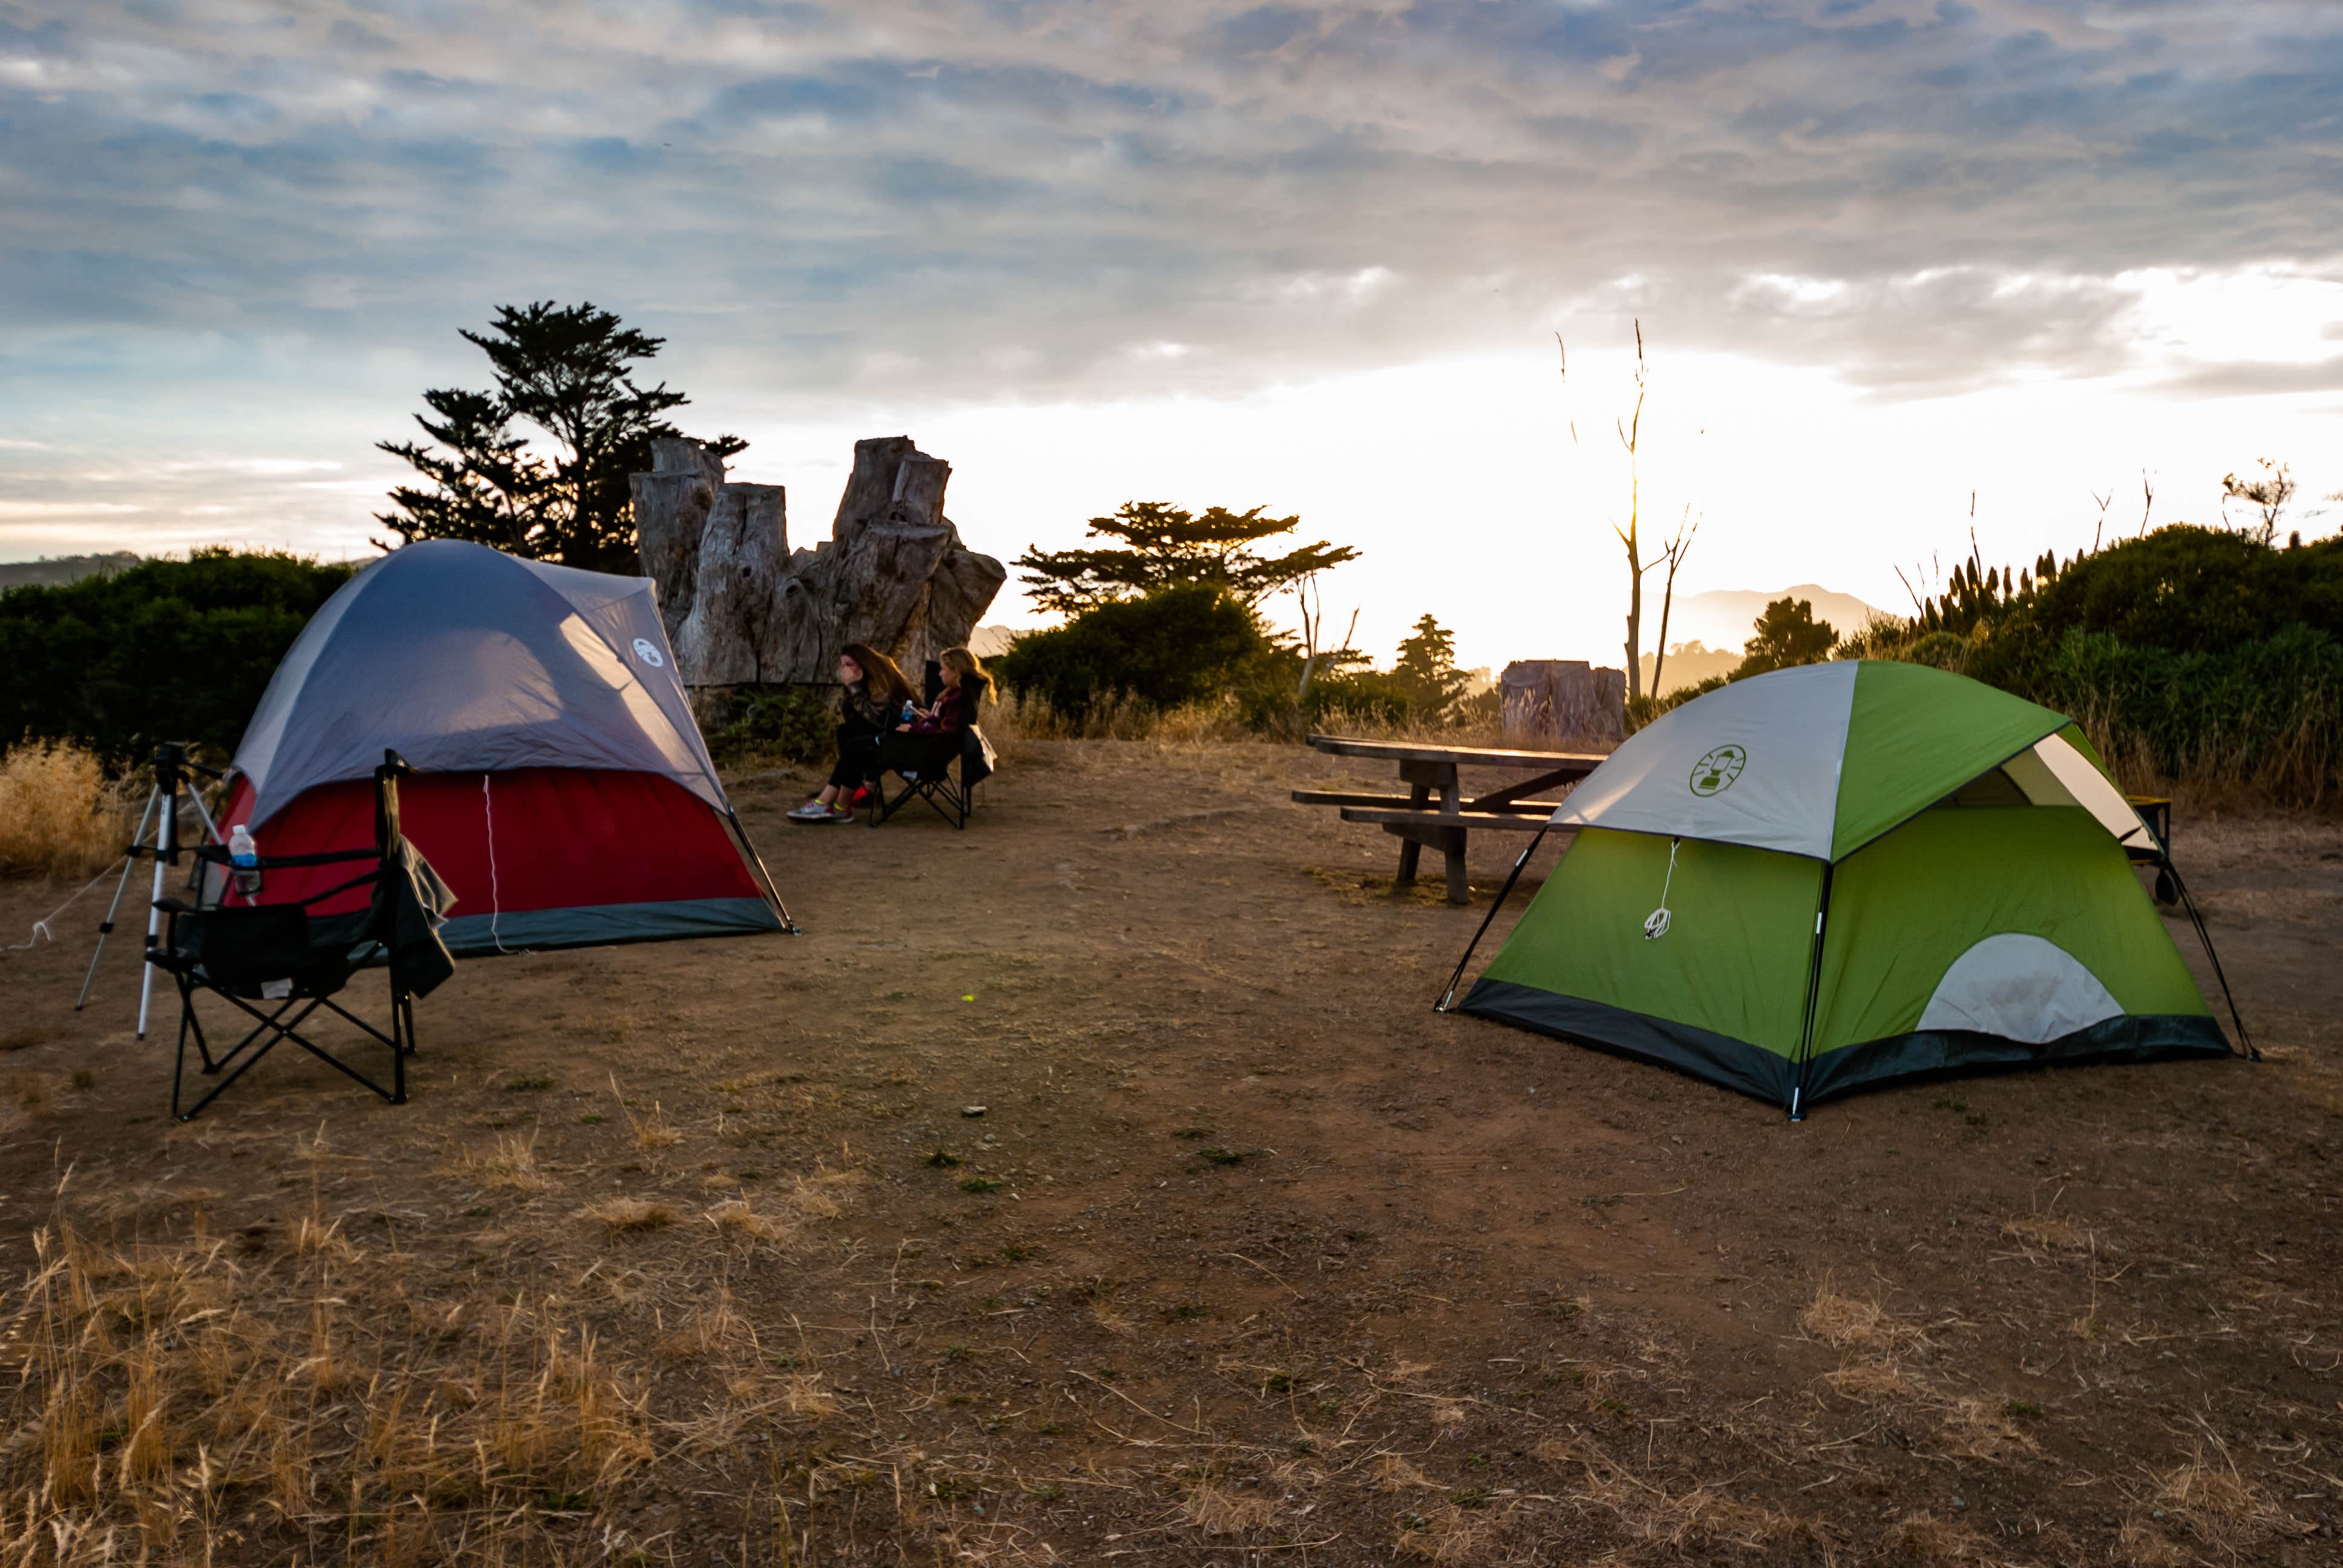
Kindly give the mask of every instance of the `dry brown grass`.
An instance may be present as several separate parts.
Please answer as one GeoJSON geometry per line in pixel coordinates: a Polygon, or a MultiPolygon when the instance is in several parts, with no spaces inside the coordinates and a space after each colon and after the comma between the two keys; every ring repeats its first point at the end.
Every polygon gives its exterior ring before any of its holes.
{"type": "Polygon", "coordinates": [[[1958,1523],[1939,1519],[1926,1510],[1906,1513],[1883,1532],[1882,1543],[1908,1560],[1935,1566],[1988,1562],[1987,1544],[1976,1532],[1958,1523]]]}
{"type": "Polygon", "coordinates": [[[1378,712],[1330,708],[1309,719],[1298,715],[1267,730],[1248,726],[1234,699],[1161,709],[1122,696],[1096,702],[1079,720],[1061,713],[1044,702],[1005,694],[997,705],[988,709],[982,720],[987,735],[1010,756],[1023,742],[1083,740],[1149,741],[1177,746],[1302,740],[1313,732],[1379,739],[1415,740],[1451,745],[1521,747],[1584,751],[1587,744],[1577,740],[1550,747],[1503,737],[1495,724],[1446,725],[1410,718],[1395,722],[1378,712]]]}
{"type": "Polygon", "coordinates": [[[2011,1218],[2003,1223],[2003,1234],[2024,1244],[2046,1250],[2073,1251],[2089,1250],[2093,1240],[2091,1231],[2077,1223],[2049,1214],[2040,1213],[2011,1218]]]}
{"type": "Polygon", "coordinates": [[[2156,1506],[2206,1547],[2237,1560],[2277,1536],[2305,1533],[2315,1528],[2289,1514],[2264,1488],[2243,1475],[2227,1452],[2217,1447],[2210,1454],[2201,1449],[2188,1462],[2153,1474],[2151,1494],[2156,1506]]]}
{"type": "Polygon", "coordinates": [[[1414,1557],[1443,1564],[1477,1563],[1485,1561],[1492,1539],[1502,1528],[1503,1519],[1485,1513],[1444,1504],[1425,1515],[1417,1515],[1403,1521],[1395,1543],[1400,1555],[1414,1557]]]}
{"type": "Polygon", "coordinates": [[[536,1137],[533,1132],[527,1137],[509,1134],[498,1137],[492,1148],[467,1150],[458,1154],[447,1168],[452,1172],[478,1181],[486,1187],[523,1191],[544,1191],[551,1184],[538,1166],[535,1156],[536,1137]]]}
{"type": "Polygon", "coordinates": [[[1439,1490],[1437,1484],[1420,1468],[1403,1456],[1394,1453],[1385,1453],[1378,1458],[1374,1470],[1374,1482],[1379,1489],[1388,1492],[1417,1490],[1439,1490]]]}
{"type": "Polygon", "coordinates": [[[1919,1392],[1911,1379],[1893,1362],[1880,1360],[1857,1360],[1825,1375],[1824,1381],[1840,1396],[1865,1402],[1884,1402],[1914,1398],[1919,1392]]]}
{"type": "Polygon", "coordinates": [[[71,744],[25,741],[0,755],[0,874],[86,878],[121,855],[132,828],[126,788],[108,779],[96,756],[71,744]]]}
{"type": "Polygon", "coordinates": [[[2038,1419],[2038,1409],[2031,1418],[2012,1413],[2021,1407],[2014,1402],[1990,1397],[1966,1396],[1947,1400],[1943,1406],[1942,1435],[1954,1456],[1999,1463],[2040,1454],[2040,1446],[2026,1429],[2028,1419],[2038,1419]]]}
{"type": "Polygon", "coordinates": [[[1838,1291],[1834,1276],[1825,1272],[1813,1301],[1802,1312],[1799,1324],[1807,1334],[1835,1349],[1879,1352],[1892,1352],[1921,1347],[1927,1342],[1920,1328],[1894,1315],[1876,1300],[1852,1296],[1838,1291]]]}
{"type": "Polygon", "coordinates": [[[582,1212],[585,1217],[599,1224],[611,1235],[648,1231],[673,1224],[677,1218],[674,1210],[665,1203],[653,1200],[628,1197],[610,1199],[588,1207],[582,1212]]]}
{"type": "Polygon", "coordinates": [[[864,1180],[860,1172],[850,1171],[820,1171],[809,1177],[799,1176],[787,1200],[803,1218],[818,1221],[835,1221],[844,1213],[843,1197],[864,1180]]]}
{"type": "Polygon", "coordinates": [[[343,1539],[349,1561],[455,1562],[488,1523],[525,1556],[546,1498],[586,1495],[618,1484],[654,1457],[658,1433],[636,1385],[603,1363],[590,1332],[522,1303],[463,1315],[465,1332],[405,1306],[398,1292],[341,1271],[338,1218],[318,1221],[277,1272],[240,1267],[224,1241],[197,1235],[169,1244],[101,1245],[62,1222],[35,1234],[36,1266],[9,1296],[0,1342],[5,1427],[17,1435],[0,1448],[0,1496],[7,1497],[11,1560],[75,1568],[105,1563],[247,1561],[260,1534],[343,1539]]]}
{"type": "Polygon", "coordinates": [[[1197,1481],[1190,1489],[1181,1508],[1183,1520],[1207,1535],[1240,1534],[1266,1528],[1276,1521],[1276,1505],[1264,1496],[1241,1494],[1207,1478],[1197,1481]]]}
{"type": "Polygon", "coordinates": [[[707,1212],[705,1219],[722,1234],[749,1241],[783,1240],[790,1233],[791,1226],[783,1221],[758,1213],[748,1200],[739,1199],[718,1204],[707,1212]]]}

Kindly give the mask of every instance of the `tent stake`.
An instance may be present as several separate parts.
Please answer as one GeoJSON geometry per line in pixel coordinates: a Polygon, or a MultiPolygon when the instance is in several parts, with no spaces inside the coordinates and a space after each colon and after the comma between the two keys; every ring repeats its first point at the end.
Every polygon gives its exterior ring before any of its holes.
{"type": "Polygon", "coordinates": [[[1460,982],[1472,954],[1513,889],[1518,879],[1534,851],[1553,824],[1549,821],[1542,826],[1517,859],[1501,890],[1456,966],[1440,1000],[1435,1005],[1435,1010],[1443,1013],[1449,1010],[1455,989],[1460,982]]]}

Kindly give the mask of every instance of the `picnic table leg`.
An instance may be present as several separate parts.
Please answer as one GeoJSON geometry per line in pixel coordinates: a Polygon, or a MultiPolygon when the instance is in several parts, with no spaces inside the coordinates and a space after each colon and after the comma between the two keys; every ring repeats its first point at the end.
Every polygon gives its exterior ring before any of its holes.
{"type": "MultiPolygon", "coordinates": [[[[1403,835],[1396,884],[1402,887],[1412,885],[1418,877],[1422,845],[1415,838],[1403,835]]],[[[1411,781],[1410,797],[1410,809],[1422,809],[1429,803],[1430,784],[1421,779],[1411,781]]]]}
{"type": "MultiPolygon", "coordinates": [[[[1419,810],[1430,805],[1432,790],[1436,787],[1442,790],[1443,807],[1449,807],[1456,789],[1456,770],[1453,765],[1416,761],[1403,761],[1399,765],[1403,780],[1410,786],[1409,808],[1419,810]]],[[[1413,836],[1403,836],[1396,884],[1403,887],[1413,884],[1419,873],[1422,840],[1413,836]]]]}
{"type": "Polygon", "coordinates": [[[1445,860],[1446,898],[1452,905],[1464,905],[1470,902],[1465,854],[1467,830],[1461,829],[1441,829],[1445,860]]]}

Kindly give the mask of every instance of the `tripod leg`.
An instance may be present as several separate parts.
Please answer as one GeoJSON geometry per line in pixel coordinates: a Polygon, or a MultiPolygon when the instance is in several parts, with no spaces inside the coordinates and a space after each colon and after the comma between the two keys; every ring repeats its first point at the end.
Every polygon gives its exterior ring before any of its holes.
{"type": "MultiPolygon", "coordinates": [[[[126,856],[124,869],[105,918],[100,926],[97,943],[75,1006],[77,1012],[85,1005],[105,946],[107,936],[113,929],[118,909],[136,863],[136,856],[134,852],[126,856]]],[[[156,805],[156,793],[152,789],[133,838],[134,846],[144,836],[156,805]]]]}
{"type": "MultiPolygon", "coordinates": [[[[166,893],[166,861],[176,856],[176,793],[175,788],[165,796],[155,829],[155,867],[147,917],[146,947],[151,950],[160,933],[162,914],[156,906],[166,893]]],[[[155,970],[151,961],[143,966],[136,1036],[142,1041],[146,1036],[155,970]]]]}

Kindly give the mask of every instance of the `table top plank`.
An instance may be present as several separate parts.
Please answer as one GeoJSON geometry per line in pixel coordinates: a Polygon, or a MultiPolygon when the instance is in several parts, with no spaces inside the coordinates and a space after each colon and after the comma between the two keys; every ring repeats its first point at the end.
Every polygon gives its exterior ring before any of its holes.
{"type": "Polygon", "coordinates": [[[1603,754],[1584,754],[1467,747],[1446,747],[1411,742],[1358,739],[1325,735],[1312,735],[1308,743],[1314,749],[1329,754],[1358,758],[1529,769],[1584,776],[1607,759],[1603,754]]]}

